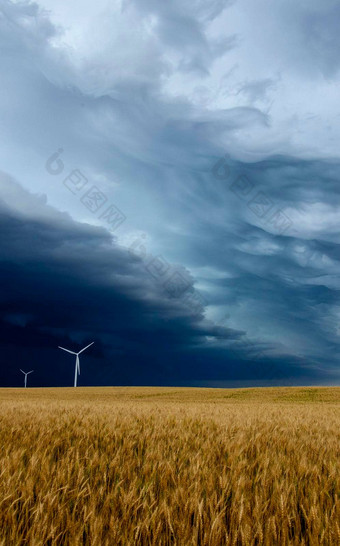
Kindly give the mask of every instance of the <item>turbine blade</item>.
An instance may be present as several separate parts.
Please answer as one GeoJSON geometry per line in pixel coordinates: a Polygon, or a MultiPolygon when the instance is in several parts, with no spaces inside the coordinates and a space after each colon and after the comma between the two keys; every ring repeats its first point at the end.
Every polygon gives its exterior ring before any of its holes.
{"type": "Polygon", "coordinates": [[[80,375],[80,364],[79,357],[77,354],[77,365],[78,375],[80,375]]]}
{"type": "Polygon", "coordinates": [[[24,374],[26,373],[24,371],[20,369],[20,371],[24,374]]]}
{"type": "Polygon", "coordinates": [[[80,351],[77,353],[80,354],[92,345],[95,343],[93,342],[91,343],[80,351]]]}
{"type": "Polygon", "coordinates": [[[78,354],[70,350],[64,348],[60,346],[57,347],[63,350],[72,354],[78,354]]]}
{"type": "Polygon", "coordinates": [[[28,374],[29,374],[33,372],[35,370],[32,370],[27,373],[28,374]]]}

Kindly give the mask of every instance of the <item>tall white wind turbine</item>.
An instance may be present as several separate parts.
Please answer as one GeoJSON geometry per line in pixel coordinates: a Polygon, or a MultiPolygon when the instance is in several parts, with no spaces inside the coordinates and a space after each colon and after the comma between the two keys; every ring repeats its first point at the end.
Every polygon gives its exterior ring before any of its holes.
{"type": "Polygon", "coordinates": [[[75,372],[74,383],[74,387],[77,387],[77,374],[81,375],[80,374],[80,366],[79,355],[88,348],[95,343],[93,342],[81,350],[77,353],[67,349],[60,346],[57,347],[69,353],[76,355],[75,372]]]}
{"type": "Polygon", "coordinates": [[[25,375],[24,384],[25,389],[27,386],[27,375],[33,372],[35,370],[32,370],[28,372],[24,372],[24,371],[20,369],[20,371],[25,375]]]}

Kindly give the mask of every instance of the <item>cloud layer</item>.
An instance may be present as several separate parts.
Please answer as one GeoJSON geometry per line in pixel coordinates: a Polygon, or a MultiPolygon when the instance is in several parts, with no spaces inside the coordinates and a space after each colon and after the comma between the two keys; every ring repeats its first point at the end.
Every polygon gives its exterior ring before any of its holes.
{"type": "Polygon", "coordinates": [[[338,3],[330,0],[325,2],[259,2],[241,1],[154,2],[150,0],[111,3],[63,2],[1,2],[0,32],[1,116],[4,121],[1,145],[2,250],[4,298],[2,302],[3,339],[10,340],[2,362],[2,383],[15,382],[14,369],[9,373],[7,361],[12,350],[21,364],[27,355],[36,360],[44,383],[58,381],[56,371],[43,372],[45,359],[64,367],[65,354],[54,358],[52,346],[97,340],[92,359],[92,380],[105,383],[170,383],[279,381],[328,383],[338,381],[339,347],[339,179],[340,173],[338,91],[339,76],[338,3]],[[102,213],[109,206],[117,207],[125,220],[111,229],[102,213]],[[86,192],[95,187],[106,203],[97,211],[86,205],[86,192]],[[175,272],[182,287],[176,297],[167,283],[175,272]],[[76,171],[86,184],[72,185],[67,177],[76,171]]]}

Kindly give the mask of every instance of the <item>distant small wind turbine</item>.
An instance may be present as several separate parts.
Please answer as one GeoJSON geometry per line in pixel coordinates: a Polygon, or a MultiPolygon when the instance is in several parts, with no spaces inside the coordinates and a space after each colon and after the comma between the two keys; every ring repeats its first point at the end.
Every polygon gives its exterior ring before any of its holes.
{"type": "Polygon", "coordinates": [[[74,387],[77,387],[77,371],[80,376],[80,369],[79,354],[80,354],[93,344],[95,343],[93,342],[81,350],[77,353],[67,349],[60,346],[57,347],[69,353],[76,355],[75,372],[74,383],[74,387]]]}
{"type": "Polygon", "coordinates": [[[35,370],[32,370],[28,372],[24,372],[24,371],[20,369],[20,371],[25,375],[24,384],[25,389],[27,386],[27,375],[33,372],[35,370]]]}

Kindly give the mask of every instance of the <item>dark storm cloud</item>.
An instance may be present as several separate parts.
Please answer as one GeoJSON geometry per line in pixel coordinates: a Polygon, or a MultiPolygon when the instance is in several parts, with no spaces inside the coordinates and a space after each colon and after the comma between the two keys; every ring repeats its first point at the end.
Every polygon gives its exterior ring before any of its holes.
{"type": "MultiPolygon", "coordinates": [[[[336,374],[339,354],[338,320],[340,279],[339,274],[340,246],[338,236],[338,213],[340,206],[340,190],[339,186],[340,168],[338,162],[303,161],[285,157],[278,157],[271,160],[245,165],[229,162],[229,167],[220,178],[212,176],[212,193],[217,192],[221,208],[215,210],[214,224],[209,227],[209,261],[221,275],[213,280],[216,306],[224,301],[226,307],[232,308],[231,314],[239,313],[246,330],[267,339],[271,337],[281,341],[292,353],[308,356],[324,364],[325,370],[332,369],[336,374]],[[288,229],[282,233],[270,221],[270,217],[279,209],[284,210],[289,222],[288,229]],[[269,202],[269,212],[260,204],[263,198],[269,202]],[[240,175],[245,185],[237,186],[240,175]]],[[[194,237],[191,243],[192,254],[200,261],[207,239],[194,237]]]]}
{"type": "MultiPolygon", "coordinates": [[[[50,352],[43,377],[52,376],[55,382],[56,376],[50,363],[57,360],[57,344],[66,338],[69,345],[92,338],[96,339],[96,347],[105,348],[106,363],[104,367],[109,365],[109,375],[101,381],[110,381],[113,365],[116,376],[130,383],[148,381],[152,375],[161,376],[168,364],[182,348],[193,350],[203,344],[205,336],[212,333],[212,326],[201,324],[201,315],[191,309],[190,305],[170,298],[145,270],[141,260],[115,244],[111,235],[103,229],[73,222],[67,215],[58,213],[46,205],[41,200],[28,195],[16,185],[15,181],[2,177],[2,194],[6,193],[6,201],[1,202],[1,283],[2,287],[1,306],[1,317],[6,324],[3,342],[21,347],[21,353],[31,349],[37,341],[35,358],[39,370],[43,369],[43,359],[39,353],[41,345],[43,355],[47,345],[50,352]],[[74,341],[67,339],[70,334],[74,341]]],[[[10,367],[13,371],[24,362],[15,360],[19,353],[14,348],[10,367]]],[[[239,337],[241,333],[224,328],[225,335],[231,339],[239,337]]],[[[3,374],[8,367],[6,351],[2,361],[3,374]]]]}
{"type": "Polygon", "coordinates": [[[32,191],[48,195],[38,197],[21,190],[13,180],[1,180],[3,291],[1,313],[3,324],[2,383],[16,383],[15,367],[28,361],[39,367],[41,384],[58,383],[62,376],[67,384],[68,356],[57,352],[56,346],[97,341],[87,357],[91,373],[82,375],[83,383],[173,383],[201,381],[270,381],[338,382],[339,342],[339,161],[329,159],[332,151],[337,158],[338,96],[336,84],[338,39],[336,35],[337,2],[275,2],[246,2],[243,12],[238,2],[143,1],[122,3],[59,2],[58,9],[48,0],[39,3],[52,10],[50,15],[35,3],[0,0],[0,76],[0,110],[4,131],[1,150],[2,167],[32,191]],[[84,223],[97,221],[63,185],[63,178],[74,168],[79,169],[125,212],[127,219],[115,239],[105,229],[84,223]],[[143,233],[147,255],[163,256],[198,287],[206,302],[198,314],[183,298],[171,298],[146,270],[144,259],[130,253],[128,247],[143,233]],[[284,210],[290,228],[282,233],[255,200],[258,193],[274,211],[284,210]],[[45,170],[46,160],[61,146],[64,171],[58,178],[45,170]],[[213,167],[226,152],[229,175],[215,175],[213,167]],[[61,26],[50,21],[61,10],[61,26]],[[236,186],[240,176],[247,186],[236,186]],[[305,154],[315,160],[300,159],[305,154]]]}
{"type": "MultiPolygon", "coordinates": [[[[240,380],[245,377],[255,380],[261,375],[262,382],[282,372],[278,361],[268,359],[262,355],[260,364],[254,365],[253,359],[258,347],[245,347],[245,333],[208,321],[181,298],[173,299],[146,273],[141,260],[117,245],[110,234],[103,229],[73,222],[67,215],[59,213],[44,203],[43,199],[28,194],[18,187],[14,181],[2,176],[1,228],[1,304],[2,336],[1,377],[4,384],[16,384],[17,367],[28,364],[36,370],[35,384],[69,384],[73,364],[67,356],[58,353],[57,344],[73,347],[95,340],[95,345],[86,359],[82,378],[83,384],[99,383],[154,384],[158,383],[179,384],[196,380],[240,380]],[[211,340],[217,341],[217,345],[211,345],[211,340]]],[[[302,374],[294,358],[288,358],[287,369],[296,376],[302,374]]]]}

